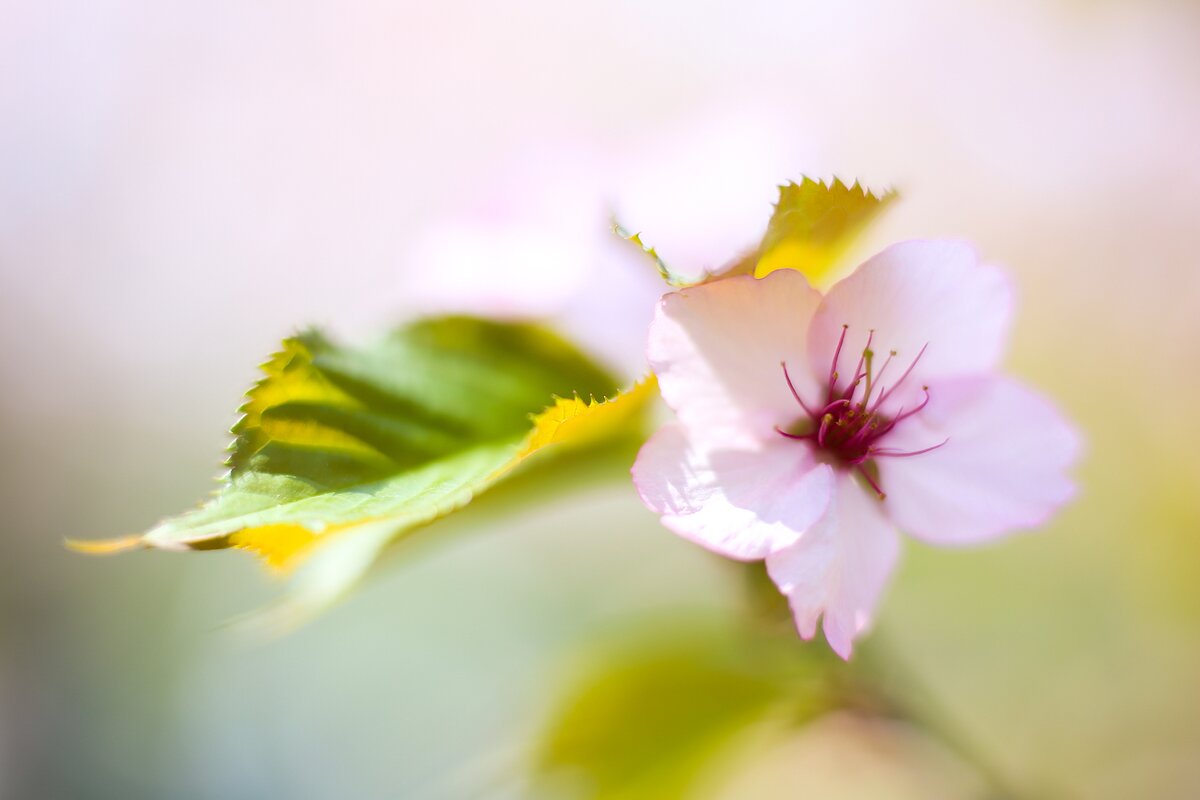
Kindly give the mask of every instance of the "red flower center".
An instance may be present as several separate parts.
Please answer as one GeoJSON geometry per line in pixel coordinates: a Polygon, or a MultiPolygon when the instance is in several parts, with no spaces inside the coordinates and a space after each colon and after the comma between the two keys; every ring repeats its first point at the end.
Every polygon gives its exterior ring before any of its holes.
{"type": "Polygon", "coordinates": [[[879,440],[902,422],[923,410],[931,398],[927,387],[923,387],[924,397],[918,405],[908,410],[902,408],[892,417],[880,412],[883,402],[904,384],[929,345],[923,346],[903,374],[890,386],[885,386],[881,381],[896,354],[893,350],[876,373],[873,368],[874,353],[871,349],[874,331],[870,331],[866,345],[855,369],[853,378],[844,388],[839,386],[839,361],[849,326],[844,325],[831,365],[824,404],[820,406],[810,406],[797,391],[788,372],[786,362],[781,364],[788,387],[807,416],[798,426],[803,432],[776,430],[787,438],[807,441],[836,464],[857,469],[881,500],[886,497],[871,469],[873,459],[884,457],[908,457],[924,454],[945,445],[948,439],[930,447],[914,451],[900,451],[879,446],[879,440]]]}

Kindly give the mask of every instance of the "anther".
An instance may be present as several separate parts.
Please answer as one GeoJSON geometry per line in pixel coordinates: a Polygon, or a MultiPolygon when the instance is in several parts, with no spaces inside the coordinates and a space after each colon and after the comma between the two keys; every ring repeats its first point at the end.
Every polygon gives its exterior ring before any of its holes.
{"type": "Polygon", "coordinates": [[[825,440],[829,427],[833,420],[833,415],[827,412],[822,418],[817,435],[817,441],[820,446],[825,446],[825,440]]]}
{"type": "Polygon", "coordinates": [[[882,501],[886,499],[886,495],[881,489],[875,480],[871,476],[864,466],[860,463],[857,467],[858,471],[875,492],[879,500],[882,501]]]}

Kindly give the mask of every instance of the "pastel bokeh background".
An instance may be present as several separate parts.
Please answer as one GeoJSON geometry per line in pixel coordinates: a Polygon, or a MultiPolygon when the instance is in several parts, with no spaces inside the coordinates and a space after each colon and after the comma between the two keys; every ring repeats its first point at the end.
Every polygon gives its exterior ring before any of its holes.
{"type": "MultiPolygon", "coordinates": [[[[239,396],[278,339],[304,323],[322,323],[352,335],[380,329],[412,306],[422,280],[411,253],[423,234],[498,185],[538,142],[570,143],[628,168],[709,120],[761,114],[797,151],[793,173],[836,174],[900,188],[904,196],[863,244],[860,255],[899,238],[961,235],[1016,274],[1023,301],[1008,366],[1055,396],[1087,433],[1081,499],[1044,530],[981,549],[942,552],[910,544],[878,625],[972,735],[1016,779],[1089,798],[1200,796],[1200,428],[1190,423],[1200,397],[1200,14],[1188,2],[774,3],[441,4],[0,2],[0,503],[0,798],[524,797],[520,768],[532,738],[570,679],[580,648],[678,608],[724,613],[739,591],[715,559],[663,531],[623,481],[497,521],[476,518],[401,552],[348,601],[290,637],[262,642],[233,635],[223,623],[268,599],[275,588],[246,554],[137,554],[97,561],[65,552],[61,539],[133,533],[199,499],[210,485],[239,396]]],[[[702,797],[973,797],[971,774],[939,746],[895,728],[836,716],[777,746],[750,747],[710,779],[702,797]]],[[[736,187],[738,171],[721,164],[712,185],[736,187]]]]}

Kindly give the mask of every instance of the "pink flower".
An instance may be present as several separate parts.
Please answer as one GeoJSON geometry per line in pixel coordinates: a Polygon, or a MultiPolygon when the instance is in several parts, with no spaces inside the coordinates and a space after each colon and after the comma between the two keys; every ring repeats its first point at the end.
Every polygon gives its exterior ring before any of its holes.
{"type": "Polygon", "coordinates": [[[1066,472],[1080,449],[1077,434],[1045,398],[997,372],[1013,305],[1010,283],[1000,269],[980,264],[972,247],[954,241],[911,241],[887,248],[822,296],[797,271],[781,270],[761,279],[734,277],[664,296],[649,333],[648,355],[665,399],[678,416],[643,446],[632,472],[641,497],[671,531],[730,558],[765,561],[770,576],[788,599],[801,637],[813,638],[819,617],[831,648],[848,659],[854,639],[866,630],[900,551],[897,528],[929,543],[951,546],[979,542],[1044,523],[1076,491],[1066,472]]]}

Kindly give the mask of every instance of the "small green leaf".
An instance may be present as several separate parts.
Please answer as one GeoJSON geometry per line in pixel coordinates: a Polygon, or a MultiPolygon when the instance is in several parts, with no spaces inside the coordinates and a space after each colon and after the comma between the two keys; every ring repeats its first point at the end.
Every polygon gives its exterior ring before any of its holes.
{"type": "Polygon", "coordinates": [[[627,439],[641,433],[641,413],[655,391],[652,379],[621,395],[616,380],[563,339],[538,326],[450,316],[411,324],[368,346],[342,347],[314,330],[285,341],[282,349],[263,365],[264,376],[247,394],[227,463],[229,471],[215,497],[200,508],[165,521],[140,538],[72,545],[85,552],[104,553],[135,546],[180,550],[237,547],[261,554],[270,566],[290,571],[300,566],[300,595],[289,602],[293,611],[311,612],[343,593],[394,539],[465,506],[536,453],[555,445],[585,445],[627,439]]]}

